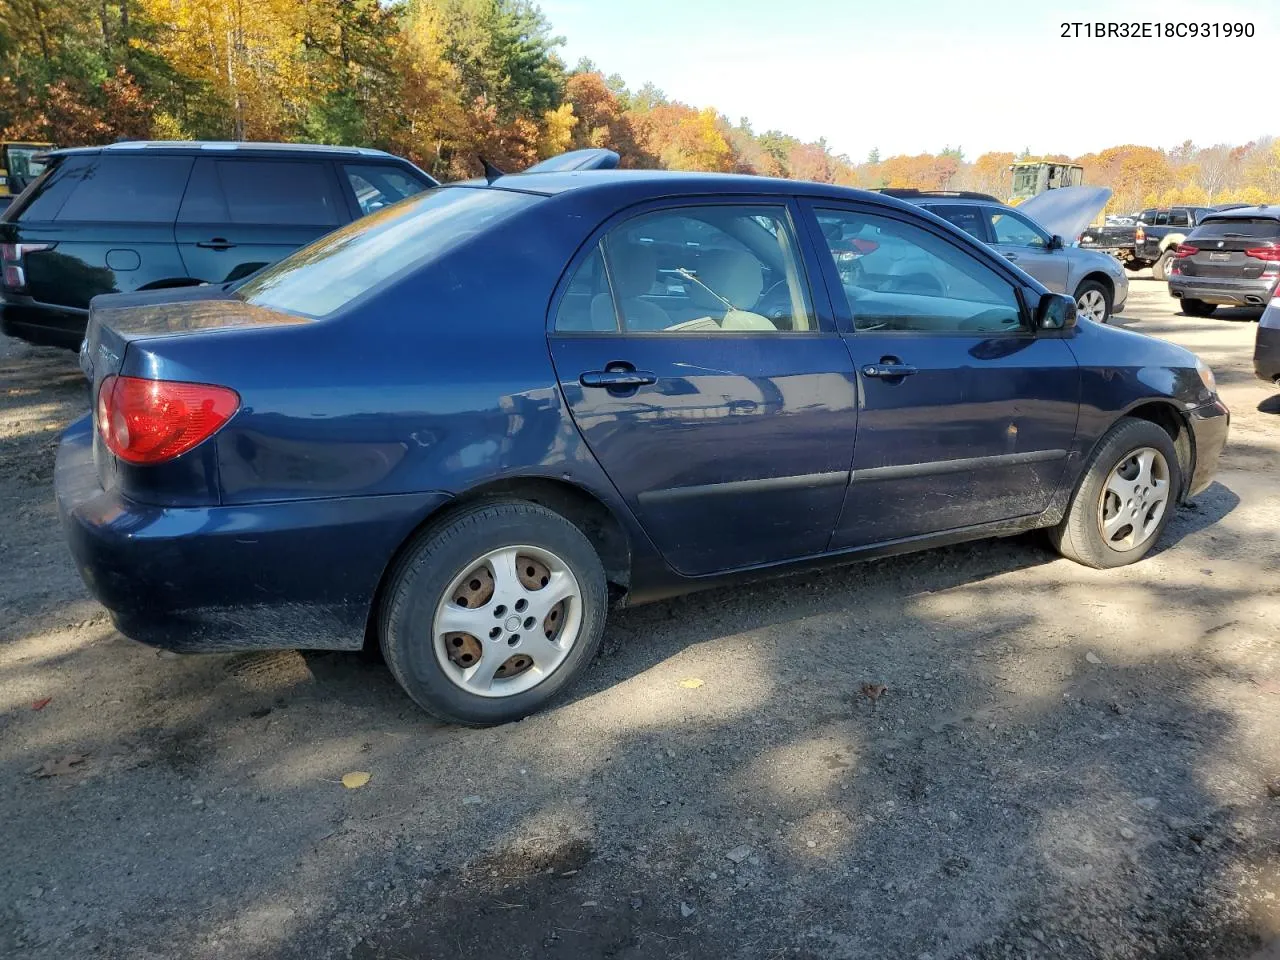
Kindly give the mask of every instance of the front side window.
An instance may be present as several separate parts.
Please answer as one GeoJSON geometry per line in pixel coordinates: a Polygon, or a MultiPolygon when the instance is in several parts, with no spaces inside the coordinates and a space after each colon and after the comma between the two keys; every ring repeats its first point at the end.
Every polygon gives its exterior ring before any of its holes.
{"type": "Polygon", "coordinates": [[[384,164],[343,164],[343,170],[352,188],[363,215],[369,214],[377,210],[419,193],[432,185],[413,176],[402,169],[384,164]]]}
{"type": "Polygon", "coordinates": [[[797,247],[785,207],[705,205],[643,214],[612,229],[574,274],[557,314],[556,330],[621,331],[631,333],[799,332],[816,330],[797,247]]]}
{"type": "Polygon", "coordinates": [[[989,214],[995,243],[1018,246],[1043,248],[1047,245],[1048,237],[1036,227],[1019,215],[1007,210],[996,210],[989,214]]]}
{"type": "Polygon", "coordinates": [[[460,187],[434,189],[402,205],[389,207],[328,234],[254,276],[236,291],[248,303],[311,317],[325,317],[408,268],[434,260],[500,222],[540,201],[536,196],[504,190],[460,187]]]}
{"type": "Polygon", "coordinates": [[[960,248],[917,226],[892,218],[854,211],[818,210],[818,222],[839,275],[856,331],[879,331],[1004,333],[1024,330],[1021,308],[1013,284],[960,248]]]}

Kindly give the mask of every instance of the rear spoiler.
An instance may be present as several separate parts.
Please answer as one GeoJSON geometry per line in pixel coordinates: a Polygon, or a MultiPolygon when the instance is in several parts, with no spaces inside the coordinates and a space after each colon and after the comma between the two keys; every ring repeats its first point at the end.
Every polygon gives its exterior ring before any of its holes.
{"type": "MultiPolygon", "coordinates": [[[[588,148],[563,153],[539,162],[525,169],[521,174],[579,171],[597,169],[613,169],[619,166],[620,158],[616,152],[602,148],[588,148]]],[[[483,168],[486,181],[490,184],[508,174],[482,156],[480,160],[483,168]]]]}

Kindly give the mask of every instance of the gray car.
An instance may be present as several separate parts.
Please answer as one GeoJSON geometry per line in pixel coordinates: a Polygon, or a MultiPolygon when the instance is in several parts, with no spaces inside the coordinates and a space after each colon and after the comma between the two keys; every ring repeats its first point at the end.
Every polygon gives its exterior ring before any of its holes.
{"type": "Polygon", "coordinates": [[[1123,309],[1128,293],[1128,280],[1122,265],[1112,256],[1074,246],[1075,240],[1104,206],[1111,193],[1110,189],[1083,186],[1054,189],[1029,200],[1015,209],[986,194],[958,191],[883,190],[925,208],[984,242],[1054,292],[1072,294],[1082,315],[1102,324],[1123,309]]]}

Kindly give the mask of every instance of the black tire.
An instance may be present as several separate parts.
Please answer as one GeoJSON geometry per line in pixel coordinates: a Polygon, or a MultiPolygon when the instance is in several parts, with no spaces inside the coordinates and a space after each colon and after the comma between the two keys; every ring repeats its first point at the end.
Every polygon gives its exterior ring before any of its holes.
{"type": "Polygon", "coordinates": [[[1184,298],[1180,300],[1182,311],[1186,316],[1205,318],[1212,316],[1218,305],[1205,302],[1200,300],[1188,298],[1184,298]]]}
{"type": "Polygon", "coordinates": [[[1125,269],[1133,274],[1151,265],[1148,261],[1135,259],[1127,261],[1123,264],[1125,269]]]}
{"type": "Polygon", "coordinates": [[[541,709],[566,690],[586,669],[600,645],[607,613],[608,595],[604,568],[590,541],[574,524],[552,510],[521,500],[492,500],[465,508],[424,530],[403,554],[391,577],[380,616],[379,637],[385,660],[399,684],[420,707],[441,720],[471,726],[488,726],[514,721],[541,709]],[[451,679],[435,654],[433,625],[437,607],[450,583],[487,552],[516,544],[551,551],[573,572],[581,591],[582,619],[578,635],[565,660],[533,688],[507,696],[488,697],[466,691],[451,679]]]}
{"type": "Polygon", "coordinates": [[[1152,268],[1153,278],[1158,281],[1166,281],[1168,278],[1168,269],[1170,264],[1174,258],[1175,252],[1173,248],[1169,248],[1163,252],[1159,259],[1153,264],[1152,268]]]}
{"type": "Polygon", "coordinates": [[[1097,292],[1104,300],[1104,312],[1102,317],[1097,319],[1097,322],[1107,324],[1112,317],[1112,293],[1101,283],[1094,280],[1085,280],[1076,289],[1074,297],[1078,305],[1086,292],[1097,292]]]}
{"type": "Polygon", "coordinates": [[[1077,485],[1062,521],[1049,530],[1050,541],[1062,555],[1086,566],[1103,569],[1131,564],[1142,558],[1158,541],[1176,509],[1182,487],[1181,468],[1173,442],[1166,431],[1152,422],[1135,418],[1124,417],[1117,421],[1098,444],[1077,485]],[[1129,550],[1118,550],[1108,545],[1099,527],[1099,507],[1107,480],[1113,469],[1142,447],[1155,448],[1164,456],[1168,471],[1168,498],[1163,515],[1150,535],[1129,550]]]}

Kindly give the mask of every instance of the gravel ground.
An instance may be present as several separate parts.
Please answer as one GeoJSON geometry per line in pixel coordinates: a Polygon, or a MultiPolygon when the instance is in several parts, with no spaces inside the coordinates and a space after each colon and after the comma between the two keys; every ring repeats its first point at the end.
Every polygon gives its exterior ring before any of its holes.
{"type": "Polygon", "coordinates": [[[1254,325],[1245,315],[1199,320],[1178,316],[1161,283],[1140,279],[1121,323],[1191,346],[1213,366],[1235,419],[1218,483],[1176,518],[1156,554],[1134,568],[1096,573],[1055,557],[1035,535],[976,544],[692,597],[616,614],[600,658],[571,699],[550,712],[501,729],[445,728],[420,715],[380,664],[357,655],[292,653],[180,658],[122,639],[79,583],[62,543],[50,490],[55,435],[86,403],[73,355],[0,340],[0,957],[155,958],[697,957],[702,958],[1280,958],[1280,800],[1268,798],[1267,781],[1280,775],[1280,396],[1250,375],[1254,325]],[[373,774],[358,790],[339,782],[352,770],[373,774]],[[873,701],[863,684],[888,687],[873,701]]]}

